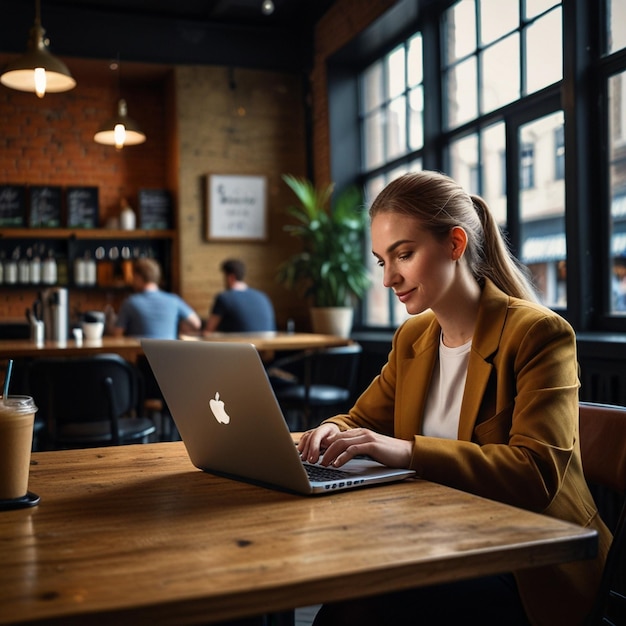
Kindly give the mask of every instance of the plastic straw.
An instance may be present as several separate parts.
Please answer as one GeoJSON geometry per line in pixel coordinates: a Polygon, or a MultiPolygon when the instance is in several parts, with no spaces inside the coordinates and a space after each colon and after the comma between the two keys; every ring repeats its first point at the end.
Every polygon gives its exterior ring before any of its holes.
{"type": "Polygon", "coordinates": [[[6,403],[8,396],[8,392],[9,386],[12,370],[13,364],[13,360],[9,358],[3,386],[3,393],[2,397],[3,399],[3,403],[6,403]]]}

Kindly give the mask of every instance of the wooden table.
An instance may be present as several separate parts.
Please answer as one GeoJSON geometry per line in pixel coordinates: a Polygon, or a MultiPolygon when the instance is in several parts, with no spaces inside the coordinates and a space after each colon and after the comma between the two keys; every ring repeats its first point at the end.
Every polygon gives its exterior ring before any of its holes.
{"type": "Polygon", "coordinates": [[[77,345],[74,339],[62,343],[55,341],[45,341],[41,346],[28,339],[12,340],[0,340],[0,360],[12,359],[46,357],[62,357],[83,356],[101,353],[116,353],[133,363],[139,354],[143,353],[139,339],[127,337],[115,337],[105,336],[101,340],[93,341],[83,341],[81,345],[77,345]]]}
{"type": "Polygon", "coordinates": [[[296,496],[205,474],[192,466],[181,442],[90,449],[33,453],[29,489],[42,497],[38,507],[0,512],[0,624],[36,621],[64,624],[192,624],[223,620],[451,580],[596,556],[596,532],[421,480],[315,497],[296,496]]]}
{"type": "Polygon", "coordinates": [[[199,341],[215,341],[249,343],[253,344],[259,352],[303,350],[347,345],[351,343],[350,339],[332,335],[309,333],[291,333],[275,331],[239,333],[212,333],[208,335],[196,334],[183,334],[179,337],[184,340],[199,341]]]}

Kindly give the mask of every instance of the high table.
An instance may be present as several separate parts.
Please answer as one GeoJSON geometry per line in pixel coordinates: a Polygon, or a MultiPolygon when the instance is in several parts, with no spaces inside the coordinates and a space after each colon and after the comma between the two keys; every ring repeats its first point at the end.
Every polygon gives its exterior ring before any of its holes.
{"type": "Polygon", "coordinates": [[[115,353],[132,362],[136,361],[137,356],[143,353],[139,339],[134,338],[106,336],[99,340],[88,341],[84,340],[80,345],[73,339],[63,342],[47,341],[39,345],[29,339],[9,340],[0,340],[0,360],[12,359],[46,357],[83,356],[101,353],[115,353]]]}
{"type": "Polygon", "coordinates": [[[421,480],[313,497],[297,496],[206,474],[192,467],[181,442],[33,453],[29,489],[42,497],[38,507],[0,512],[0,623],[38,622],[64,624],[189,624],[231,619],[450,580],[594,557],[598,539],[594,531],[421,480]]]}
{"type": "Polygon", "coordinates": [[[248,343],[253,344],[259,352],[318,349],[330,347],[347,345],[351,343],[350,339],[332,335],[309,333],[292,333],[277,331],[267,331],[265,332],[235,333],[224,333],[218,332],[207,335],[197,334],[181,334],[180,338],[184,340],[199,341],[214,341],[248,343]]]}

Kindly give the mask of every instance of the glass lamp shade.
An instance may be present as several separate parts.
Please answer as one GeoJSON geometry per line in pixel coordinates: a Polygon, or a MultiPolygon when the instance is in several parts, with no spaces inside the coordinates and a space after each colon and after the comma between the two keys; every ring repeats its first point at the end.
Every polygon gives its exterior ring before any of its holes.
{"type": "Polygon", "coordinates": [[[127,107],[125,99],[120,99],[118,103],[118,114],[103,124],[94,136],[94,141],[101,144],[112,145],[119,149],[126,145],[135,145],[140,144],[146,141],[146,136],[136,123],[132,119],[127,116],[127,107]]]}
{"type": "Polygon", "coordinates": [[[31,35],[26,53],[6,66],[0,78],[0,82],[7,87],[21,91],[34,92],[40,97],[44,96],[46,92],[61,92],[70,90],[76,86],[76,82],[66,65],[59,59],[55,57],[49,52],[44,36],[45,31],[38,23],[31,30],[31,35]]]}

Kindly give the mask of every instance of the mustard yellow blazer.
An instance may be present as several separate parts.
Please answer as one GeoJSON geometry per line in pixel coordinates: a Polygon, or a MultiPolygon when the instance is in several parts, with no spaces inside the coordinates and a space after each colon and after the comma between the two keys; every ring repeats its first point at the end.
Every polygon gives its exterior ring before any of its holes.
{"type": "Polygon", "coordinates": [[[457,440],[421,436],[424,410],[429,383],[437,359],[441,328],[430,310],[408,320],[396,331],[388,361],[348,414],[330,418],[343,429],[361,427],[415,442],[410,465],[421,478],[599,530],[599,556],[594,560],[514,572],[527,613],[533,624],[571,626],[582,622],[593,601],[612,536],[599,517],[583,475],[578,437],[578,395],[579,385],[575,335],[570,325],[561,317],[543,306],[508,296],[487,280],[484,286],[469,360],[457,440]]]}

